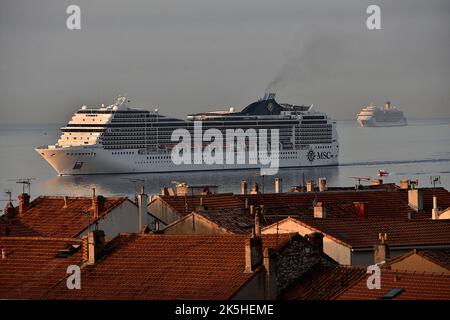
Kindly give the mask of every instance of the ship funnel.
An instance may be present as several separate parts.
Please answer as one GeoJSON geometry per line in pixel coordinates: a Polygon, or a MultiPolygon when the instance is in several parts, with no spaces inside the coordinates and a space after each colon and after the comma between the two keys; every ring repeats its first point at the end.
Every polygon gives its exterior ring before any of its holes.
{"type": "Polygon", "coordinates": [[[275,99],[276,94],[274,93],[266,92],[264,96],[263,100],[275,99]]]}

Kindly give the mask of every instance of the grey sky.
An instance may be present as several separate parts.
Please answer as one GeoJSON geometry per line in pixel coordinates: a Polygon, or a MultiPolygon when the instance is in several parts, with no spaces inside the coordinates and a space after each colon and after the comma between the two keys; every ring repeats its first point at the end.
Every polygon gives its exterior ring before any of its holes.
{"type": "Polygon", "coordinates": [[[150,108],[158,107],[161,113],[181,117],[187,113],[217,109],[232,105],[240,109],[262,95],[269,84],[275,79],[279,102],[313,103],[337,119],[353,118],[363,105],[372,102],[379,105],[388,99],[401,107],[409,117],[450,117],[450,2],[446,0],[392,0],[388,1],[334,0],[319,1],[315,0],[221,0],[154,0],[150,1],[88,0],[67,1],[55,0],[0,0],[0,123],[66,122],[81,104],[94,105],[113,102],[118,93],[128,94],[134,104],[150,108]],[[366,29],[366,9],[369,4],[381,5],[383,30],[371,31],[366,29]],[[71,4],[80,5],[82,12],[82,30],[66,30],[66,7],[71,4]]]}

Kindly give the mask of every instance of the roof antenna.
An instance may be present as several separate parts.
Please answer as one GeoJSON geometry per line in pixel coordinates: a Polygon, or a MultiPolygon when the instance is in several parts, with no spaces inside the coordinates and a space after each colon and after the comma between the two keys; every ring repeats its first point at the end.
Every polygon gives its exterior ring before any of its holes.
{"type": "Polygon", "coordinates": [[[430,176],[430,184],[434,185],[433,186],[433,188],[436,188],[436,185],[440,185],[441,183],[441,178],[438,174],[438,176],[430,176]]]}
{"type": "Polygon", "coordinates": [[[37,180],[34,178],[22,178],[20,179],[11,179],[7,181],[14,181],[19,184],[22,184],[22,193],[25,193],[27,187],[28,194],[31,198],[31,181],[33,180],[37,180]]]}

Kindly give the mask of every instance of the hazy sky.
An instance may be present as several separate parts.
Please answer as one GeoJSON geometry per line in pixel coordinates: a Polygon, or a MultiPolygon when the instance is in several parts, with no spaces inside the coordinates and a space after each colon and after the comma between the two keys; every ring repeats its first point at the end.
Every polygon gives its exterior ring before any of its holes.
{"type": "Polygon", "coordinates": [[[66,122],[79,106],[113,102],[118,94],[128,94],[133,103],[151,109],[158,107],[161,113],[181,117],[188,113],[217,109],[232,105],[240,109],[259,97],[275,79],[278,101],[302,104],[314,104],[335,118],[353,118],[363,105],[371,102],[381,105],[386,99],[401,107],[409,117],[450,117],[450,0],[392,0],[388,1],[340,0],[276,0],[176,0],[126,1],[120,0],[0,0],[0,123],[35,123],[66,122]],[[369,31],[366,27],[366,9],[369,4],[378,4],[381,8],[382,30],[369,31]],[[81,6],[81,30],[66,29],[66,9],[71,3],[81,6]]]}

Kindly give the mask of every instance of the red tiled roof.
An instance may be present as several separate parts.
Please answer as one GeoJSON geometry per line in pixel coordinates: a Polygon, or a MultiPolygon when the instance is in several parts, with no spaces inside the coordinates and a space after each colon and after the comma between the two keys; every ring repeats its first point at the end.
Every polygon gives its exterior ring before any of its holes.
{"type": "MultiPolygon", "coordinates": [[[[444,188],[440,187],[435,188],[422,188],[423,192],[423,205],[424,211],[431,215],[431,211],[433,207],[433,195],[436,195],[438,204],[438,208],[439,207],[443,209],[450,206],[450,192],[444,188]]],[[[408,189],[398,189],[401,196],[406,203],[408,202],[408,189]]]]}
{"type": "Polygon", "coordinates": [[[203,206],[210,210],[232,208],[239,208],[243,207],[244,203],[237,198],[234,194],[230,193],[226,193],[222,194],[214,194],[198,196],[169,196],[159,195],[158,198],[159,198],[174,209],[180,216],[183,216],[190,213],[195,210],[200,206],[200,198],[202,198],[203,206]]]}
{"type": "Polygon", "coordinates": [[[450,271],[450,249],[435,249],[419,250],[415,249],[405,254],[395,258],[389,260],[382,266],[389,269],[392,265],[409,257],[416,254],[431,262],[440,266],[450,271]]]}
{"type": "MultiPolygon", "coordinates": [[[[199,215],[209,221],[221,228],[231,233],[242,234],[247,234],[251,232],[254,224],[254,219],[251,215],[248,210],[244,209],[229,208],[227,209],[205,210],[201,210],[195,211],[195,214],[199,215]]],[[[261,227],[267,226],[279,220],[283,219],[283,216],[277,219],[271,216],[266,218],[263,214],[260,218],[260,223],[261,227]]]]}
{"type": "MultiPolygon", "coordinates": [[[[118,236],[109,243],[107,255],[95,264],[82,268],[82,279],[81,290],[67,290],[63,284],[59,285],[52,290],[46,297],[52,299],[227,299],[233,296],[255,273],[244,273],[245,261],[245,240],[247,236],[235,235],[127,235],[123,234],[118,236]]],[[[277,242],[276,236],[263,236],[263,247],[281,247],[288,243],[290,235],[286,234],[279,237],[277,242]]]]}
{"type": "Polygon", "coordinates": [[[342,244],[354,248],[360,248],[371,247],[378,242],[378,237],[379,233],[387,233],[389,238],[387,242],[391,246],[407,246],[430,245],[450,245],[450,220],[389,220],[385,221],[366,219],[341,219],[333,218],[315,219],[311,215],[291,218],[298,223],[311,229],[320,232],[342,244]]]}
{"type": "Polygon", "coordinates": [[[366,270],[362,268],[338,266],[326,266],[320,265],[315,267],[314,267],[301,278],[296,285],[287,292],[282,298],[289,300],[329,300],[347,289],[359,280],[366,274],[366,270]]]}
{"type": "MultiPolygon", "coordinates": [[[[64,197],[60,196],[40,196],[31,202],[31,207],[23,214],[19,216],[16,212],[16,217],[8,222],[4,216],[0,220],[0,236],[6,235],[6,229],[10,229],[10,236],[36,236],[59,237],[71,237],[76,236],[87,228],[89,224],[94,222],[94,215],[92,207],[92,198],[88,197],[67,197],[67,207],[64,207],[64,197]]],[[[114,208],[128,199],[125,197],[106,197],[103,210],[99,212],[99,217],[103,217],[114,208]]]]}
{"type": "Polygon", "coordinates": [[[39,298],[48,290],[60,280],[67,276],[66,270],[69,265],[77,264],[81,264],[81,249],[70,255],[65,258],[57,258],[56,255],[63,249],[70,245],[81,245],[81,240],[62,238],[22,237],[0,237],[0,249],[5,249],[7,255],[5,259],[0,258],[0,299],[35,299],[39,298]]]}
{"type": "Polygon", "coordinates": [[[381,289],[375,289],[369,290],[367,287],[367,278],[369,274],[365,276],[347,290],[337,296],[336,299],[341,300],[365,300],[382,299],[384,295],[392,289],[397,288],[403,290],[393,299],[398,300],[450,300],[450,275],[422,274],[407,272],[397,272],[381,269],[381,289]]]}
{"type": "Polygon", "coordinates": [[[327,209],[327,215],[330,217],[346,217],[353,218],[357,217],[357,213],[354,202],[364,202],[367,207],[367,218],[384,220],[387,219],[406,219],[411,209],[400,193],[393,191],[375,189],[373,190],[354,190],[317,192],[281,193],[283,194],[270,193],[254,195],[237,195],[242,201],[247,197],[250,204],[263,205],[274,212],[284,209],[291,212],[312,210],[313,204],[319,202],[327,209]]]}

